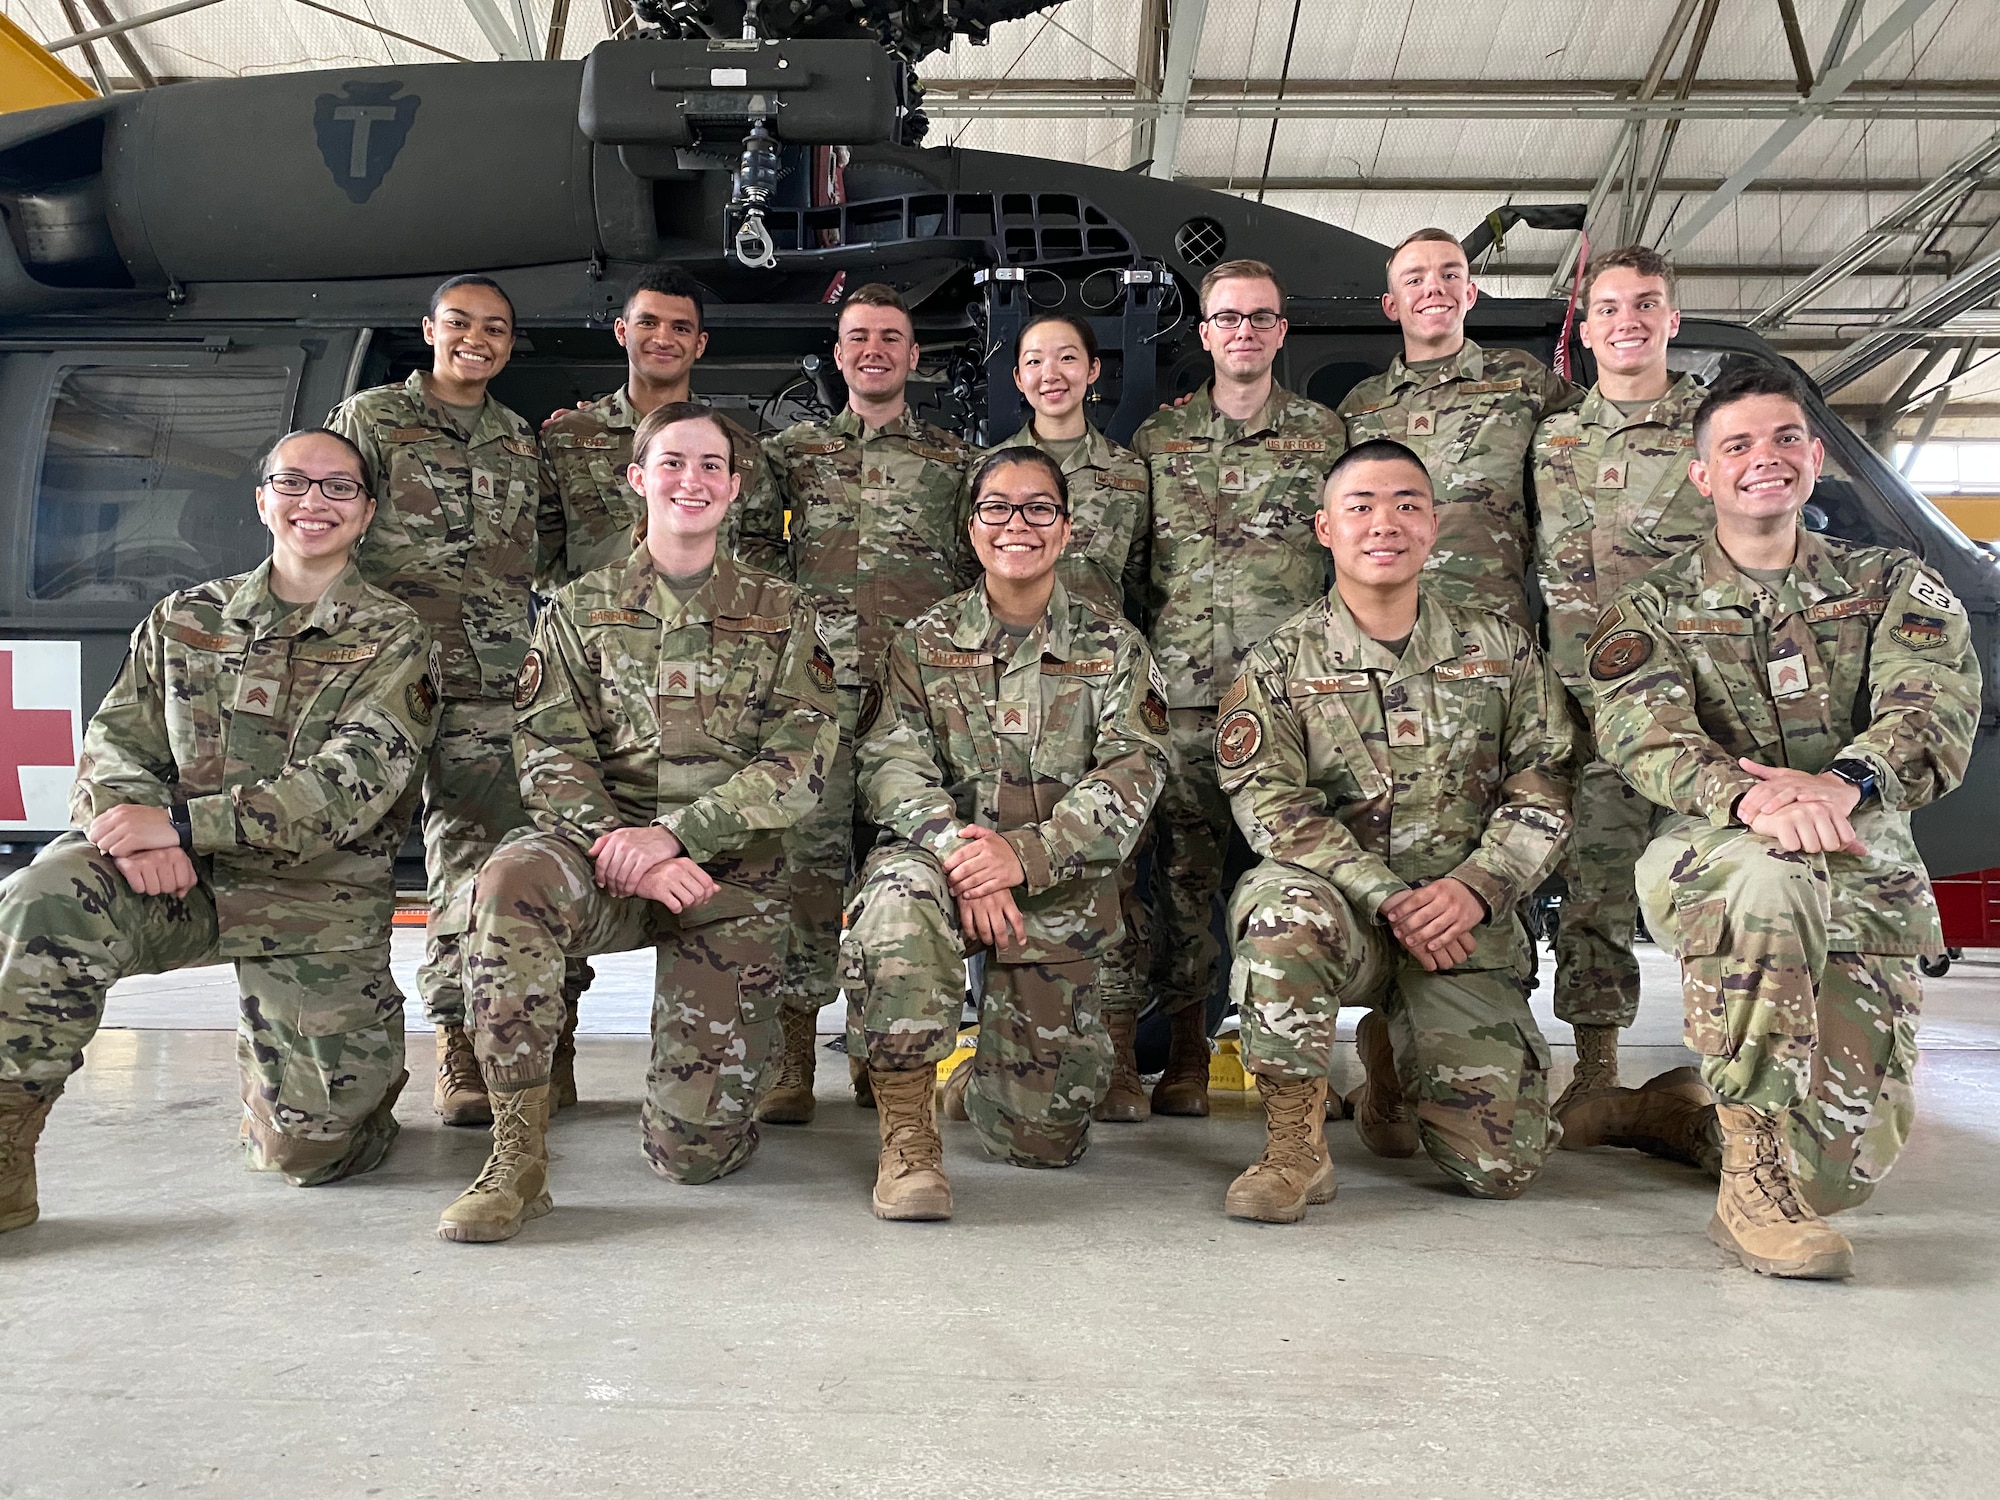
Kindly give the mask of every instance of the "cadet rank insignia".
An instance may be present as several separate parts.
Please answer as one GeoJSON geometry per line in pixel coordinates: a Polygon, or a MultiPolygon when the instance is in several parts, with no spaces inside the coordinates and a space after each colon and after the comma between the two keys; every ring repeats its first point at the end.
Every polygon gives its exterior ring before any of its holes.
{"type": "Polygon", "coordinates": [[[1247,764],[1261,749],[1263,733],[1261,723],[1255,714],[1246,709],[1237,709],[1221,721],[1216,732],[1216,760],[1224,770],[1236,770],[1247,764]]]}
{"type": "Polygon", "coordinates": [[[1426,437],[1435,435],[1435,414],[1427,411],[1419,411],[1411,414],[1407,427],[1407,434],[1414,437],[1426,437]]]}
{"type": "Polygon", "coordinates": [[[438,695],[432,678],[425,674],[406,685],[406,706],[411,717],[419,726],[429,727],[433,721],[438,695]]]}
{"type": "Polygon", "coordinates": [[[1024,735],[1030,733],[1031,719],[1026,703],[1002,701],[996,705],[993,720],[996,732],[1006,735],[1024,735]]]}
{"type": "Polygon", "coordinates": [[[1912,613],[1905,613],[1900,623],[1890,628],[1890,636],[1902,644],[1915,650],[1931,650],[1943,645],[1948,635],[1944,620],[1912,613]]]}
{"type": "Polygon", "coordinates": [[[1388,728],[1389,742],[1392,747],[1421,748],[1426,742],[1424,726],[1420,717],[1410,712],[1391,713],[1388,718],[1388,728]]]}
{"type": "Polygon", "coordinates": [[[835,669],[832,655],[823,642],[815,637],[807,667],[808,676],[823,693],[832,691],[835,684],[835,669]]]}
{"type": "Polygon", "coordinates": [[[1618,630],[1606,637],[1594,650],[1589,660],[1589,672],[1593,679],[1603,682],[1618,680],[1636,670],[1650,658],[1654,645],[1651,635],[1639,630],[1618,630]]]}
{"type": "Polygon", "coordinates": [[[530,649],[523,661],[515,683],[513,702],[517,711],[523,711],[534,703],[543,680],[543,663],[539,649],[530,649]]]}
{"type": "Polygon", "coordinates": [[[1771,660],[1767,665],[1767,673],[1773,697],[1781,699],[1799,696],[1807,691],[1810,685],[1809,673],[1804,658],[1798,655],[1771,660]]]}
{"type": "Polygon", "coordinates": [[[282,686],[276,680],[254,677],[240,678],[235,706],[238,710],[261,715],[269,715],[275,713],[282,686]]]}
{"type": "Polygon", "coordinates": [[[1622,462],[1610,461],[1599,466],[1595,488],[1602,490],[1620,491],[1626,487],[1626,467],[1622,462]]]}

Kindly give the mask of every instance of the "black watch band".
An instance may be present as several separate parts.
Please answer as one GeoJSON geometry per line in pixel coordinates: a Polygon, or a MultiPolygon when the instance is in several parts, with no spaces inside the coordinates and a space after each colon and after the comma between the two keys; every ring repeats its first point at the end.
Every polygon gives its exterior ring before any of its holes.
{"type": "Polygon", "coordinates": [[[185,803],[177,801],[169,805],[168,812],[169,820],[178,837],[180,848],[191,857],[196,854],[190,817],[185,803]]]}
{"type": "Polygon", "coordinates": [[[1869,763],[1855,758],[1843,758],[1832,762],[1828,768],[1829,772],[1857,788],[1861,802],[1865,803],[1872,797],[1879,797],[1880,781],[1878,773],[1869,763]]]}

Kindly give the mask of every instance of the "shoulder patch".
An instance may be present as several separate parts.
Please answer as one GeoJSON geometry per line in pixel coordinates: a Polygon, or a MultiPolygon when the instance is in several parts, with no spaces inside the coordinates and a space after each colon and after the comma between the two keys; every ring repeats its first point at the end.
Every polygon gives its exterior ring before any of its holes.
{"type": "Polygon", "coordinates": [[[524,711],[534,703],[543,681],[543,661],[539,649],[531,648],[524,659],[516,680],[513,697],[514,708],[518,711],[524,711]]]}
{"type": "Polygon", "coordinates": [[[421,726],[428,727],[432,724],[438,700],[438,693],[432,678],[426,673],[407,685],[405,692],[406,707],[411,718],[421,726]]]}
{"type": "Polygon", "coordinates": [[[1650,634],[1636,630],[1619,630],[1606,637],[1591,653],[1588,666],[1591,677],[1596,681],[1607,682],[1624,678],[1645,664],[1653,652],[1654,642],[1650,634]]]}
{"type": "Polygon", "coordinates": [[[833,657],[825,642],[815,634],[807,667],[807,674],[813,684],[823,692],[831,692],[835,685],[835,665],[833,657]]]}
{"type": "Polygon", "coordinates": [[[1911,597],[1917,602],[1948,615],[1954,615],[1960,612],[1961,607],[1956,597],[1946,586],[1920,571],[1912,579],[1910,586],[1911,597]]]}
{"type": "Polygon", "coordinates": [[[1140,708],[1141,717],[1147,728],[1157,735],[1165,736],[1169,729],[1169,716],[1165,677],[1156,662],[1149,662],[1147,684],[1140,708]]]}
{"type": "MultiPolygon", "coordinates": [[[[1243,704],[1248,694],[1248,676],[1247,672],[1235,680],[1224,694],[1218,706],[1218,716],[1225,716],[1243,704]]],[[[1154,671],[1159,671],[1156,665],[1154,671]]]]}
{"type": "Polygon", "coordinates": [[[1585,651],[1592,649],[1607,635],[1625,622],[1625,613],[1622,605],[1614,603],[1601,616],[1585,644],[1585,651]]]}
{"type": "Polygon", "coordinates": [[[649,623],[650,617],[641,612],[616,608],[602,608],[589,610],[585,621],[588,626],[608,626],[612,625],[641,626],[649,623]]]}
{"type": "Polygon", "coordinates": [[[1221,719],[1217,727],[1215,752],[1218,765],[1226,770],[1236,770],[1249,763],[1262,747],[1263,729],[1260,719],[1251,710],[1240,708],[1221,719]]]}
{"type": "Polygon", "coordinates": [[[1946,622],[1942,619],[1911,613],[1904,613],[1900,623],[1890,628],[1889,633],[1892,638],[1913,650],[1928,651],[1942,646],[1948,638],[1946,622]]]}

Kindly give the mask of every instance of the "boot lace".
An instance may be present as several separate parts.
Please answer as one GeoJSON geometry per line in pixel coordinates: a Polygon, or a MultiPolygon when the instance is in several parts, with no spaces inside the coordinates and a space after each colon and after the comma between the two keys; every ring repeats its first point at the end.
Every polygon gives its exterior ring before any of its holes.
{"type": "Polygon", "coordinates": [[[493,1191],[508,1186],[522,1159],[532,1155],[532,1134],[525,1112],[518,1102],[504,1097],[494,1100],[493,1148],[486,1163],[470,1190],[475,1193],[493,1191]]]}
{"type": "Polygon", "coordinates": [[[788,1009],[783,1012],[781,1019],[784,1047],[780,1070],[773,1089],[794,1089],[805,1087],[804,1059],[816,1043],[816,1017],[812,1012],[788,1009]]]}
{"type": "Polygon", "coordinates": [[[447,1045],[439,1070],[448,1092],[482,1094],[486,1092],[485,1083],[469,1038],[463,1032],[455,1033],[447,1045]]]}

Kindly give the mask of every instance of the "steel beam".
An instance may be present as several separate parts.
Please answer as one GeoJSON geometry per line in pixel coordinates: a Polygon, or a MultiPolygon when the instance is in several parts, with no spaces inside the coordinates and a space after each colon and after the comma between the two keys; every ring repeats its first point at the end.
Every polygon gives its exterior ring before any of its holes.
{"type": "MultiPolygon", "coordinates": [[[[1581,177],[1534,178],[1386,175],[1374,177],[1350,176],[1272,176],[1266,184],[1269,192],[1351,192],[1464,194],[1522,201],[1549,201],[1548,195],[1587,193],[1594,181],[1581,177]]],[[[1929,186],[1932,179],[1906,177],[1859,179],[1793,177],[1763,179],[1746,189],[1746,194],[1820,195],[1850,197],[1862,193],[1911,195],[1929,186]]],[[[1666,194],[1712,192],[1724,179],[1712,176],[1663,178],[1659,189],[1666,194]]],[[[1186,185],[1216,190],[1249,190],[1256,185],[1240,174],[1233,176],[1180,176],[1177,180],[1186,185]]]]}
{"type": "Polygon", "coordinates": [[[2000,171],[2000,132],[1996,132],[1903,202],[1889,214],[1829,258],[1813,275],[1788,291],[1759,313],[1750,326],[1763,329],[1781,325],[1789,316],[1850,275],[1855,267],[1866,264],[1896,240],[1928,232],[1936,222],[1967,194],[2000,171]]]}
{"type": "MultiPolygon", "coordinates": [[[[1925,99],[1890,89],[1834,100],[1810,110],[1798,98],[1760,94],[1695,94],[1689,99],[1600,96],[1549,90],[1521,94],[1441,93],[1428,96],[1395,89],[1372,95],[1310,93],[1291,84],[1282,100],[1275,96],[1275,80],[1246,92],[1240,83],[1214,95],[1191,91],[1174,112],[1183,118],[1308,119],[1600,120],[1629,122],[1676,119],[1776,120],[1801,129],[1818,119],[1990,120],[2000,112],[2000,83],[1925,99]]],[[[1159,120],[1172,108],[1169,101],[1135,98],[1128,82],[1101,80],[1039,92],[995,87],[991,80],[960,79],[926,85],[925,111],[934,118],[1058,118],[1159,120]]]]}
{"type": "Polygon", "coordinates": [[[1878,329],[1850,346],[1846,352],[1814,375],[1824,391],[1836,391],[1922,340],[1925,334],[1949,323],[1953,318],[1980,307],[2000,293],[2000,250],[1994,250],[1909,306],[1878,329]]]}
{"type": "MultiPolygon", "coordinates": [[[[1157,103],[1162,85],[1167,28],[1167,0],[1142,0],[1132,93],[1135,103],[1157,103]]],[[[1150,165],[1154,150],[1155,122],[1150,118],[1137,118],[1133,126],[1128,163],[1134,169],[1150,165]]]]}
{"type": "Polygon", "coordinates": [[[1670,254],[1692,242],[1748,185],[1773,165],[1780,155],[1854,83],[1862,73],[1908,32],[1938,0],[1905,0],[1883,23],[1846,53],[1841,62],[1829,71],[1802,103],[1801,113],[1778,126],[1731,177],[1698,208],[1661,248],[1670,254]]]}
{"type": "Polygon", "coordinates": [[[118,36],[153,23],[215,4],[221,0],[179,0],[177,3],[124,20],[54,40],[44,44],[46,50],[52,53],[83,45],[100,39],[118,36]]]}
{"type": "Polygon", "coordinates": [[[1169,29],[1149,176],[1163,181],[1172,179],[1182,126],[1188,111],[1189,97],[1207,9],[1207,0],[1169,0],[1169,29]]]}
{"type": "Polygon", "coordinates": [[[534,49],[524,36],[516,31],[496,0],[462,0],[500,60],[513,61],[528,61],[534,58],[534,49]]]}

